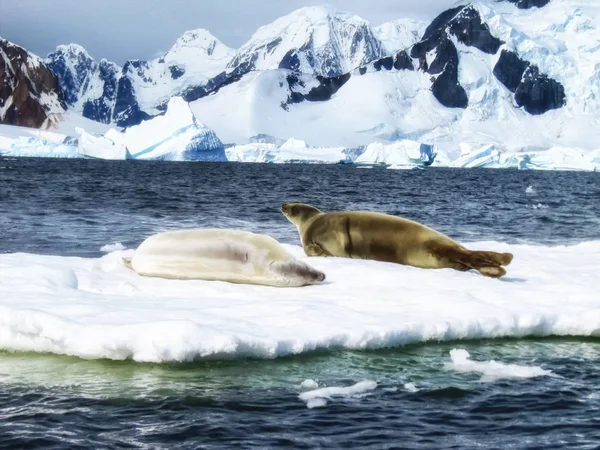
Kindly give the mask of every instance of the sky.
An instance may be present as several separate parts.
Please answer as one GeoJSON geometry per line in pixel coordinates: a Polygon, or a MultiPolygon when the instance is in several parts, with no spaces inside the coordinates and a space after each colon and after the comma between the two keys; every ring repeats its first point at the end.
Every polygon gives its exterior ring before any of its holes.
{"type": "Polygon", "coordinates": [[[455,3],[457,0],[0,0],[0,36],[13,42],[42,57],[53,51],[59,44],[79,43],[96,59],[106,58],[121,65],[128,59],[150,59],[164,54],[186,30],[205,28],[226,45],[237,48],[249,39],[257,28],[299,8],[327,3],[339,9],[352,12],[366,19],[374,26],[396,19],[405,17],[423,20],[429,20],[455,3]]]}

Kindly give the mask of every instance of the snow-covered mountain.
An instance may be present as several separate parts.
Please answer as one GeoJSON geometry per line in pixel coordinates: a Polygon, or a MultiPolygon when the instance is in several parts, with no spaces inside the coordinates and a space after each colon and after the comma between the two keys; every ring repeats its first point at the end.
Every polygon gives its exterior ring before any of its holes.
{"type": "Polygon", "coordinates": [[[600,45],[600,4],[583,0],[513,1],[480,0],[464,3],[440,14],[426,29],[418,42],[408,48],[338,77],[322,78],[281,69],[251,72],[215,93],[191,103],[194,113],[226,142],[242,143],[261,132],[284,139],[294,137],[318,146],[348,146],[365,145],[377,140],[386,141],[409,139],[435,145],[453,158],[460,156],[459,143],[492,144],[500,151],[541,150],[557,146],[591,150],[600,147],[600,45]]]}
{"type": "Polygon", "coordinates": [[[51,71],[57,76],[63,98],[66,104],[75,112],[96,121],[104,123],[110,123],[116,101],[118,80],[122,69],[117,65],[104,59],[98,62],[90,56],[84,48],[76,44],[60,46],[46,58],[46,62],[51,71]]]}
{"type": "Polygon", "coordinates": [[[338,76],[385,55],[386,50],[367,21],[356,15],[337,10],[330,6],[318,6],[301,8],[262,27],[238,50],[228,66],[239,74],[255,70],[266,70],[279,68],[328,77],[338,76]]]}
{"type": "Polygon", "coordinates": [[[428,24],[423,21],[402,18],[382,24],[377,27],[373,28],[373,31],[382,44],[385,50],[385,56],[393,54],[401,50],[407,49],[420,40],[428,24]]]}
{"type": "Polygon", "coordinates": [[[104,59],[97,63],[80,45],[73,44],[58,47],[56,51],[48,55],[46,62],[59,79],[64,99],[73,110],[90,119],[105,123],[114,123],[120,126],[134,125],[163,112],[170,98],[190,93],[199,86],[203,86],[211,79],[223,71],[233,55],[233,50],[225,46],[206,30],[200,29],[185,32],[164,56],[150,61],[128,60],[122,68],[104,59]]]}
{"type": "Polygon", "coordinates": [[[0,123],[4,123],[38,128],[58,119],[57,115],[65,112],[65,106],[61,98],[58,87],[58,80],[40,58],[28,52],[23,48],[0,38],[0,123]]]}
{"type": "Polygon", "coordinates": [[[206,85],[209,80],[223,71],[233,52],[206,30],[187,31],[163,57],[148,61],[128,61],[124,66],[118,82],[117,100],[113,114],[113,122],[120,126],[128,126],[138,124],[143,120],[161,114],[165,109],[170,98],[176,96],[187,96],[199,87],[206,85]]]}

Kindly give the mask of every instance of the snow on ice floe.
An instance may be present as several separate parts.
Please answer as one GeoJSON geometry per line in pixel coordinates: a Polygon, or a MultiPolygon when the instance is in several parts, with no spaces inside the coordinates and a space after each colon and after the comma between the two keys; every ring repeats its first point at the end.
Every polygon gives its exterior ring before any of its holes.
{"type": "Polygon", "coordinates": [[[478,373],[482,375],[481,381],[494,381],[502,379],[523,379],[549,375],[553,372],[544,369],[538,366],[526,366],[514,364],[507,364],[493,360],[480,362],[471,360],[470,355],[465,349],[452,349],[450,353],[451,362],[446,364],[446,368],[463,373],[478,373]]]}
{"type": "MultiPolygon", "coordinates": [[[[600,336],[600,240],[571,246],[553,247],[476,242],[471,247],[513,252],[515,257],[506,277],[498,280],[483,277],[476,273],[445,270],[426,270],[386,263],[338,258],[310,258],[309,263],[328,275],[323,285],[298,288],[282,288],[230,284],[223,282],[171,280],[141,277],[123,265],[122,257],[131,255],[133,250],[115,251],[96,259],[39,255],[19,253],[0,255],[0,349],[49,352],[86,358],[130,359],[148,362],[189,361],[202,358],[273,357],[331,348],[372,349],[429,341],[555,335],[600,336]]],[[[300,247],[286,245],[287,249],[300,259],[308,260],[300,247]]]]}
{"type": "Polygon", "coordinates": [[[328,401],[335,397],[355,398],[359,398],[366,395],[377,388],[377,384],[375,381],[367,380],[363,380],[351,386],[345,387],[336,387],[338,386],[318,388],[300,393],[298,397],[307,404],[308,409],[326,406],[328,401]]]}

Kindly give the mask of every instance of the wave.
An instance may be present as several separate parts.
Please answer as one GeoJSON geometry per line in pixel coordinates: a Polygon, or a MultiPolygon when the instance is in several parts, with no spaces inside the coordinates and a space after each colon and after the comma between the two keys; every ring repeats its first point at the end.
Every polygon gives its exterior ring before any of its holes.
{"type": "MultiPolygon", "coordinates": [[[[426,270],[386,263],[336,258],[310,258],[310,264],[328,275],[324,285],[289,289],[231,284],[223,282],[169,280],[140,277],[122,264],[122,257],[131,255],[133,250],[117,250],[95,259],[17,253],[0,255],[0,348],[5,350],[48,352],[91,359],[104,358],[145,362],[163,362],[245,357],[270,358],[322,349],[374,349],[430,341],[533,336],[600,336],[600,307],[597,276],[600,271],[600,240],[569,246],[546,246],[514,245],[492,242],[471,243],[468,247],[512,252],[516,256],[505,277],[499,280],[485,278],[476,273],[447,270],[426,270]]],[[[299,258],[306,259],[299,246],[285,246],[299,258]]]]}

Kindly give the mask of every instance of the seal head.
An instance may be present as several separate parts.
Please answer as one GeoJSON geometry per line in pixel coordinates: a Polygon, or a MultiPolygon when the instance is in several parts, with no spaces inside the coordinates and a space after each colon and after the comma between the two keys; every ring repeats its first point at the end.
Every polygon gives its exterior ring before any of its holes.
{"type": "Polygon", "coordinates": [[[299,228],[300,226],[305,224],[318,215],[323,212],[311,205],[300,203],[285,203],[281,205],[281,210],[283,214],[288,220],[299,228]]]}

